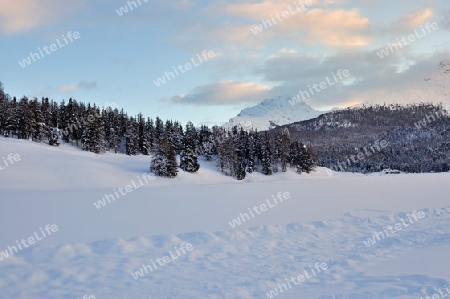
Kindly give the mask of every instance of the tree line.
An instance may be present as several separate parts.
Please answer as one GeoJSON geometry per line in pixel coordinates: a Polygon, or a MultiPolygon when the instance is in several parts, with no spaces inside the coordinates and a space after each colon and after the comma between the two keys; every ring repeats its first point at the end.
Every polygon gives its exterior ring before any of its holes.
{"type": "Polygon", "coordinates": [[[129,155],[150,155],[150,170],[159,176],[176,177],[179,169],[192,173],[196,172],[200,169],[199,157],[207,161],[214,161],[220,171],[239,180],[244,179],[248,173],[259,172],[267,176],[280,171],[285,173],[288,167],[294,168],[297,173],[310,172],[315,164],[311,150],[297,140],[291,140],[289,130],[284,130],[274,135],[254,130],[245,130],[241,127],[233,127],[230,131],[214,125],[211,129],[206,124],[197,129],[190,121],[183,127],[179,121],[146,118],[140,113],[136,116],[130,116],[122,109],[85,104],[70,98],[67,103],[64,101],[57,103],[44,97],[40,100],[23,97],[19,100],[8,95],[0,87],[0,134],[6,137],[30,140],[57,146],[62,142],[77,146],[84,150],[98,154],[107,152],[122,153],[129,155]]]}

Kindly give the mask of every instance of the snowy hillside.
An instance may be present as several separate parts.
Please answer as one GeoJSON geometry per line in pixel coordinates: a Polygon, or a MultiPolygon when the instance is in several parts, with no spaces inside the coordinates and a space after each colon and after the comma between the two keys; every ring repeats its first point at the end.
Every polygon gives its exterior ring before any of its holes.
{"type": "Polygon", "coordinates": [[[297,102],[292,105],[289,101],[293,97],[285,96],[280,96],[275,98],[265,100],[255,106],[243,109],[237,116],[230,119],[223,127],[230,128],[235,125],[240,125],[248,129],[255,128],[259,130],[266,130],[275,126],[289,124],[295,122],[314,118],[321,114],[326,112],[315,110],[303,101],[297,102]]]}
{"type": "Polygon", "coordinates": [[[62,144],[60,149],[27,141],[0,137],[0,229],[0,280],[1,298],[133,298],[316,298],[325,299],[348,298],[419,298],[444,292],[450,283],[450,271],[447,263],[450,250],[450,198],[449,173],[431,174],[366,175],[334,172],[321,167],[309,175],[298,175],[292,171],[268,176],[253,172],[241,182],[214,170],[215,164],[201,160],[200,172],[193,174],[182,172],[174,179],[153,178],[142,180],[149,166],[149,157],[108,154],[97,155],[62,144]],[[127,186],[133,186],[124,195],[98,208],[95,203],[127,186]]]}

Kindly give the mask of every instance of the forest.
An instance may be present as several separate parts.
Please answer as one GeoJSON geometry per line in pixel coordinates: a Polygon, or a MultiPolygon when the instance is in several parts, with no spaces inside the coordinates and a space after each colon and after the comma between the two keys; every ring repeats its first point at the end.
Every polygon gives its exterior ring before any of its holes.
{"type": "Polygon", "coordinates": [[[378,172],[388,168],[410,173],[447,172],[450,168],[450,118],[449,107],[445,107],[441,104],[426,103],[408,104],[409,105],[389,104],[356,107],[339,110],[320,115],[316,118],[276,128],[270,132],[274,134],[287,128],[290,132],[291,138],[303,140],[313,151],[317,165],[327,167],[337,171],[359,172],[364,173],[378,172]],[[385,141],[388,145],[382,149],[355,162],[348,163],[348,158],[359,153],[364,153],[377,142],[385,141]],[[343,170],[339,165],[346,165],[343,170]]]}
{"type": "Polygon", "coordinates": [[[431,172],[446,172],[450,170],[450,117],[447,109],[440,104],[424,103],[404,105],[395,104],[354,107],[322,114],[316,118],[279,127],[261,132],[236,126],[228,130],[218,126],[209,127],[205,125],[196,128],[191,121],[184,126],[179,121],[145,118],[141,113],[131,117],[122,109],[85,104],[71,98],[66,102],[57,103],[44,97],[40,100],[23,97],[19,100],[8,95],[0,87],[0,134],[6,137],[30,140],[57,146],[63,142],[97,154],[108,152],[131,155],[150,155],[150,170],[159,176],[175,177],[179,170],[194,173],[200,168],[199,158],[209,161],[215,161],[219,171],[242,181],[248,173],[257,172],[267,175],[287,171],[288,167],[294,168],[297,173],[309,172],[316,166],[324,166],[336,171],[371,173],[389,169],[412,173],[431,172]],[[380,142],[384,142],[385,146],[368,154],[368,149],[380,142]]]}
{"type": "Polygon", "coordinates": [[[199,158],[216,163],[218,170],[239,180],[245,179],[247,173],[259,172],[268,175],[279,172],[286,172],[288,167],[294,168],[297,173],[309,172],[315,167],[311,152],[303,143],[291,139],[287,129],[274,135],[254,130],[247,131],[240,127],[234,127],[229,131],[217,126],[210,127],[203,125],[197,129],[190,121],[183,127],[178,121],[147,118],[140,113],[135,116],[129,116],[125,111],[83,103],[71,98],[66,102],[57,103],[47,98],[35,99],[10,97],[0,87],[0,134],[5,137],[22,139],[57,146],[62,142],[79,147],[83,150],[99,154],[107,152],[131,155],[143,154],[151,156],[149,170],[157,175],[171,178],[176,177],[179,170],[194,173],[200,168],[199,158]]]}

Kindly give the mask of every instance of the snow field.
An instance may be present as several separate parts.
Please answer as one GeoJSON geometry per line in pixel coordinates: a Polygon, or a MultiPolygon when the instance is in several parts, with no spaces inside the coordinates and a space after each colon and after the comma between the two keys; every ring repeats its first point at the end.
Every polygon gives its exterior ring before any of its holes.
{"type": "Polygon", "coordinates": [[[174,180],[157,178],[98,209],[93,204],[115,189],[129,185],[132,180],[146,172],[149,165],[149,157],[107,154],[99,155],[83,152],[69,146],[54,148],[25,141],[1,138],[0,143],[0,157],[19,153],[21,160],[0,172],[0,252],[48,224],[57,224],[58,232],[1,261],[0,266],[0,286],[3,298],[81,298],[86,295],[98,298],[269,298],[270,290],[279,292],[274,298],[418,298],[436,294],[450,282],[450,271],[447,262],[450,250],[450,225],[449,174],[369,175],[338,173],[322,168],[309,175],[298,175],[293,172],[281,173],[268,177],[253,173],[242,183],[215,171],[213,163],[202,161],[202,167],[197,174],[182,173],[174,180]],[[280,192],[289,192],[290,198],[258,215],[231,229],[229,222],[255,206],[261,206],[280,192]],[[135,280],[132,273],[164,256],[176,256],[181,244],[191,244],[193,249],[158,267],[135,280]],[[364,242],[399,222],[403,228],[378,239],[368,247],[364,242]],[[327,269],[313,276],[311,271],[317,263],[326,263],[327,269]],[[290,279],[304,274],[305,280],[296,286],[290,279]],[[421,211],[426,215],[415,221],[411,214],[421,211]],[[310,277],[306,280],[305,269],[310,277]]]}

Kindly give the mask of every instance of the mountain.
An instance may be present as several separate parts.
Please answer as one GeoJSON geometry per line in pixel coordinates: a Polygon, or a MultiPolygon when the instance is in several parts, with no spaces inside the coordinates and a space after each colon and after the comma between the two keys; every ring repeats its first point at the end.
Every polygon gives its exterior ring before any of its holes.
{"type": "Polygon", "coordinates": [[[314,118],[325,112],[316,110],[303,101],[298,102],[293,105],[288,101],[293,97],[285,95],[284,96],[280,96],[270,99],[266,99],[257,105],[243,109],[236,117],[232,118],[222,126],[226,128],[230,128],[236,125],[239,125],[249,129],[251,128],[255,128],[259,131],[264,130],[291,123],[314,118]]]}
{"type": "Polygon", "coordinates": [[[291,140],[297,140],[309,146],[316,157],[318,165],[341,171],[361,172],[365,173],[381,171],[388,168],[409,172],[446,172],[450,170],[450,114],[448,108],[441,105],[428,103],[410,104],[406,106],[396,104],[356,107],[325,113],[316,118],[278,127],[268,132],[273,136],[285,128],[289,129],[291,140]]]}

